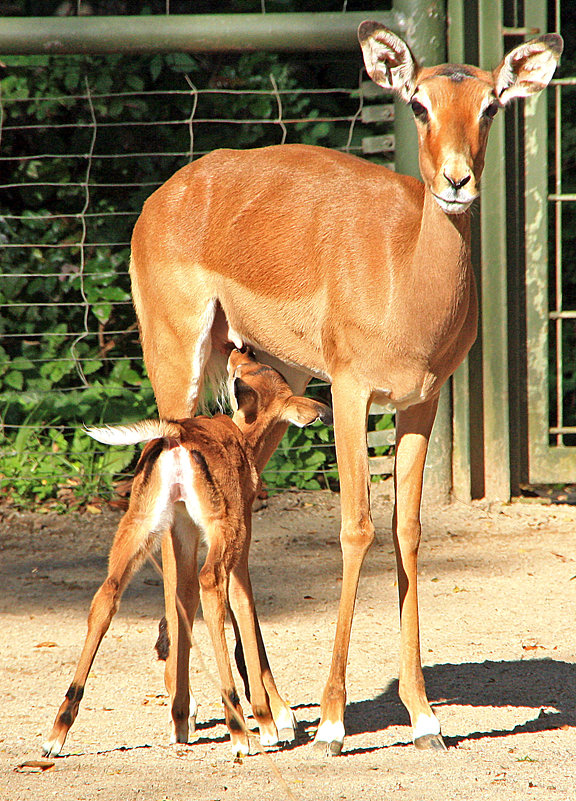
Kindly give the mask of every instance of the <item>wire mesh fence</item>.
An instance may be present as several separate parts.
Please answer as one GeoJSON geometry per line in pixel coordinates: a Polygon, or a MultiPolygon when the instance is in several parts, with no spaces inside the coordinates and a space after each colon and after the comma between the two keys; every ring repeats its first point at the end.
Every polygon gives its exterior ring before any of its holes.
{"type": "MultiPolygon", "coordinates": [[[[4,58],[6,70],[0,85],[0,327],[0,407],[3,421],[0,448],[0,489],[14,500],[32,499],[66,505],[110,490],[113,478],[129,468],[136,454],[129,450],[103,449],[84,436],[80,424],[127,422],[156,414],[153,395],[143,366],[128,278],[130,233],[145,199],[179,167],[217,147],[243,148],[288,142],[321,144],[388,162],[393,158],[393,108],[373,85],[366,92],[359,59],[339,54],[290,57],[264,53],[204,57],[181,54],[151,56],[53,56],[4,58]]],[[[332,433],[317,430],[314,439],[301,431],[288,436],[264,476],[270,485],[321,486],[335,477],[332,433]]],[[[314,391],[321,394],[328,390],[320,385],[314,391]]],[[[383,438],[373,441],[386,448],[383,438]]],[[[377,424],[388,427],[389,418],[377,424]]]]}

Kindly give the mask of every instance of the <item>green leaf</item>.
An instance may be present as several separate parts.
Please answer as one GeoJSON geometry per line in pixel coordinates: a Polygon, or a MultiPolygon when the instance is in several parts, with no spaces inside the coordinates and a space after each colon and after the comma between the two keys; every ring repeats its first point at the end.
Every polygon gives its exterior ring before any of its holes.
{"type": "Polygon", "coordinates": [[[20,390],[24,387],[24,380],[23,376],[21,372],[13,371],[9,371],[4,377],[4,383],[9,387],[13,389],[20,390]]]}

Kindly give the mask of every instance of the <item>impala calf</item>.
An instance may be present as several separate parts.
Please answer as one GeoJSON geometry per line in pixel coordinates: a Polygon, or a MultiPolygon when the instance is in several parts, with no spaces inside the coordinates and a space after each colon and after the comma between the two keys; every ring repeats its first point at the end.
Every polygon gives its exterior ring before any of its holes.
{"type": "MultiPolygon", "coordinates": [[[[331,382],[341,491],[343,579],[331,667],[323,696],[316,742],[332,754],[340,753],[344,737],[345,678],[352,621],[360,569],[375,534],[370,513],[366,431],[367,411],[373,400],[396,406],[396,493],[393,528],[398,574],[401,628],[399,693],[409,713],[417,747],[444,748],[440,725],[428,702],[421,668],[417,594],[417,565],[423,468],[441,386],[464,359],[477,335],[477,301],[470,255],[470,205],[476,200],[492,118],[511,101],[543,90],[552,77],[563,47],[560,35],[545,34],[512,50],[492,72],[466,65],[419,66],[405,42],[378,22],[362,22],[358,32],[367,72],[375,82],[411,105],[418,134],[421,182],[350,155],[318,147],[293,144],[244,151],[218,150],[182,168],[148,199],[133,232],[130,271],[145,360],[162,418],[184,417],[193,413],[221,331],[228,326],[264,360],[291,366],[286,376],[299,393],[313,374],[331,382]]],[[[169,566],[182,559],[174,533],[163,540],[163,562],[169,566]]],[[[271,453],[284,431],[280,425],[269,430],[263,456],[271,453]]],[[[180,639],[179,623],[173,610],[166,609],[171,642],[180,639]]],[[[188,674],[182,669],[176,684],[183,693],[188,674]]]]}
{"type": "MultiPolygon", "coordinates": [[[[176,566],[176,573],[165,572],[165,595],[173,607],[177,607],[177,595],[188,618],[182,623],[191,626],[200,600],[217,659],[222,694],[242,720],[242,710],[234,683],[224,630],[227,602],[243,648],[252,710],[259,727],[261,744],[269,746],[294,737],[294,719],[289,706],[278,694],[268,663],[255,609],[248,568],[248,555],[251,533],[251,510],[258,486],[260,458],[269,430],[280,422],[306,426],[318,419],[331,422],[331,410],[313,399],[294,396],[281,375],[269,366],[259,364],[251,354],[232,349],[228,362],[230,400],[235,411],[232,419],[224,415],[177,420],[148,421],[120,427],[89,428],[86,432],[99,441],[110,444],[148,442],[137,465],[128,511],[121,520],[110,554],[108,576],[94,596],[88,619],[88,632],[76,671],[44,748],[45,755],[58,755],[76,717],[90,668],[131,576],[156,547],[169,527],[180,551],[188,557],[176,566]],[[200,531],[208,544],[207,558],[199,574],[184,572],[183,567],[195,562],[200,531]]],[[[172,705],[173,741],[188,740],[189,695],[186,683],[186,698],[177,696],[172,705]]],[[[249,753],[248,739],[236,716],[225,704],[225,716],[235,754],[249,753]]],[[[181,657],[177,669],[188,670],[188,650],[184,666],[181,657]]]]}

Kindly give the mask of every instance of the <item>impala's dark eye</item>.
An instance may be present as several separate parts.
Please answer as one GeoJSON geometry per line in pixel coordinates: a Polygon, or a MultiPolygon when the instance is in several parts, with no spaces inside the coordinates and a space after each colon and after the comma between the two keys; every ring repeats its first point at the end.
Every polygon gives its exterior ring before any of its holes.
{"type": "Polygon", "coordinates": [[[410,104],[415,117],[422,122],[427,122],[429,118],[427,108],[417,100],[412,100],[410,104]]]}
{"type": "Polygon", "coordinates": [[[484,109],[482,116],[490,120],[492,120],[500,109],[500,104],[496,102],[493,102],[484,109]]]}

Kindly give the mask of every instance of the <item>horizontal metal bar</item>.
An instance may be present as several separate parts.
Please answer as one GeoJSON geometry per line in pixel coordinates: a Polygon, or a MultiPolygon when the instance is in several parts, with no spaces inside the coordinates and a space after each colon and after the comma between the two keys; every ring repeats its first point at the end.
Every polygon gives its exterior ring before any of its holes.
{"type": "Polygon", "coordinates": [[[369,462],[369,469],[370,475],[392,475],[394,471],[395,456],[384,456],[382,457],[369,457],[368,464],[369,462]]]}
{"type": "MultiPolygon", "coordinates": [[[[356,30],[360,22],[375,15],[373,11],[353,12],[176,15],[172,16],[120,16],[3,18],[0,27],[0,52],[5,55],[14,54],[94,54],[117,53],[203,52],[246,51],[250,50],[301,51],[358,50],[356,30]]],[[[395,12],[378,12],[378,19],[390,27],[397,27],[395,12]]]]}
{"type": "Polygon", "coordinates": [[[534,27],[502,27],[502,34],[505,36],[537,36],[540,32],[540,28],[534,27]]]}
{"type": "Polygon", "coordinates": [[[576,426],[561,426],[557,427],[552,427],[549,429],[549,433],[554,435],[561,434],[576,434],[576,426]]]}
{"type": "Polygon", "coordinates": [[[576,193],[563,193],[561,194],[552,194],[548,195],[548,201],[576,201],[576,193]]]}
{"type": "Polygon", "coordinates": [[[551,311],[548,316],[550,320],[567,319],[576,319],[576,311],[551,311]]]}
{"type": "Polygon", "coordinates": [[[389,429],[367,432],[367,442],[369,447],[387,447],[395,444],[396,436],[395,428],[391,428],[389,429]]]}

